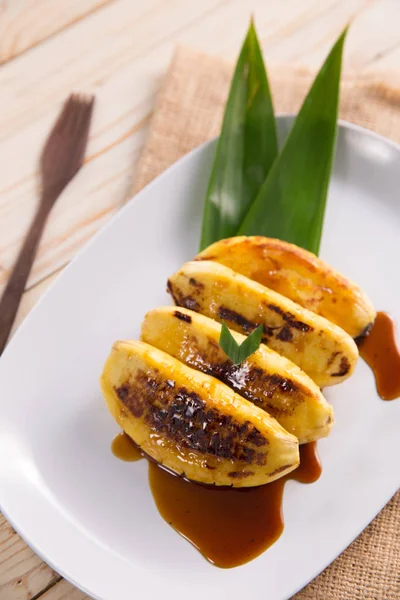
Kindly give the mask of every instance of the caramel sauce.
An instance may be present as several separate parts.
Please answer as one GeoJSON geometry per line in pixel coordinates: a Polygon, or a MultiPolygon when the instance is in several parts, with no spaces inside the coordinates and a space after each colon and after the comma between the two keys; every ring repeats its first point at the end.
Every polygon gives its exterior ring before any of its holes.
{"type": "Polygon", "coordinates": [[[198,549],[209,561],[217,566],[226,568],[238,566],[252,560],[273,544],[280,536],[284,527],[282,507],[282,499],[285,482],[290,478],[304,483],[311,483],[317,480],[321,473],[321,467],[316,451],[316,443],[300,446],[300,465],[294,472],[267,485],[250,488],[221,488],[194,483],[165,470],[153,462],[149,462],[149,482],[154,499],[161,516],[175,529],[198,549]]]}
{"type": "Polygon", "coordinates": [[[114,439],[111,446],[111,450],[116,457],[124,461],[130,462],[134,462],[140,460],[143,456],[139,448],[127,434],[121,431],[114,439]]]}
{"type": "Polygon", "coordinates": [[[282,501],[285,482],[290,479],[303,483],[312,483],[318,479],[322,471],[315,442],[300,446],[300,465],[294,472],[271,483],[258,487],[242,488],[207,486],[190,481],[163,468],[142,452],[128,435],[122,432],[115,437],[112,444],[112,452],[118,458],[125,461],[136,461],[147,457],[149,465],[149,481],[154,500],[159,511],[164,520],[186,539],[192,543],[211,563],[223,568],[235,567],[254,559],[273,544],[282,534],[284,527],[282,501]]]}
{"type": "Polygon", "coordinates": [[[290,479],[298,481],[298,482],[308,484],[313,483],[318,480],[322,472],[322,468],[317,449],[317,442],[312,442],[300,446],[300,464],[298,468],[288,475],[287,474],[286,479],[290,479]]]}
{"type": "Polygon", "coordinates": [[[359,350],[362,357],[371,368],[374,374],[378,394],[384,400],[393,400],[400,397],[400,353],[396,343],[395,334],[395,325],[393,319],[387,314],[379,311],[372,329],[368,336],[361,342],[359,350]]]}

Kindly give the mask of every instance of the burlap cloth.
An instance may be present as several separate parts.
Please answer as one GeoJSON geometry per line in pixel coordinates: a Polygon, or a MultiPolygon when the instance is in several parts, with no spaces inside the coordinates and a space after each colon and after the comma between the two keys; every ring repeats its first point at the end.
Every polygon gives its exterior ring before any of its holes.
{"type": "MultiPolygon", "coordinates": [[[[184,48],[178,48],[160,91],[147,142],[140,161],[135,186],[136,192],[179,158],[203,142],[219,134],[223,111],[232,72],[232,67],[215,58],[184,48]]],[[[400,600],[400,492],[398,492],[370,525],[327,569],[295,596],[294,600],[400,600]]],[[[374,80],[371,76],[356,80],[352,77],[344,76],[342,82],[340,117],[400,142],[400,90],[374,80]]],[[[307,72],[285,68],[270,69],[269,74],[276,113],[297,111],[313,77],[307,72]]]]}

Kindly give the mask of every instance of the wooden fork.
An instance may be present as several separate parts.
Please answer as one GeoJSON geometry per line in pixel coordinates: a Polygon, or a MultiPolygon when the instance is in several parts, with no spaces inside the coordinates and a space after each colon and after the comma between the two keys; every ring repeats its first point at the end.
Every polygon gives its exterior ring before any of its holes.
{"type": "Polygon", "coordinates": [[[84,156],[86,148],[94,101],[93,97],[84,98],[77,95],[71,95],[66,102],[46,142],[40,160],[41,182],[41,198],[36,213],[19,254],[0,302],[0,355],[5,346],[17,312],[36,253],[43,230],[50,212],[58,197],[82,166],[84,156]]]}

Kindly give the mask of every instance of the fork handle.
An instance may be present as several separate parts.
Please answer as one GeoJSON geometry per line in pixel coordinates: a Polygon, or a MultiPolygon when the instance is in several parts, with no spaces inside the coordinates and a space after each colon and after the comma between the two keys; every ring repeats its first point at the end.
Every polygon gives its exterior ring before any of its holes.
{"type": "Polygon", "coordinates": [[[7,341],[28,279],[37,250],[41,236],[51,208],[51,203],[46,202],[46,198],[42,195],[42,199],[36,213],[14,266],[12,272],[0,301],[0,354],[2,353],[7,341]]]}

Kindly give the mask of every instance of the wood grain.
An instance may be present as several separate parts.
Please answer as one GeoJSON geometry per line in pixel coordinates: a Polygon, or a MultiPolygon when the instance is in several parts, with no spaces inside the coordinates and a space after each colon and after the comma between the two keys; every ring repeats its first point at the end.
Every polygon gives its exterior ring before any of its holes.
{"type": "MultiPolygon", "coordinates": [[[[33,213],[37,196],[37,163],[42,145],[63,100],[74,89],[94,91],[98,99],[86,164],[77,178],[63,195],[51,216],[17,318],[14,330],[56,277],[61,268],[128,198],[154,106],[155,95],[176,43],[186,44],[230,60],[236,56],[250,12],[254,14],[268,64],[292,63],[316,70],[338,33],[352,17],[353,21],[346,47],[345,69],[397,81],[400,76],[400,3],[395,0],[272,0],[204,0],[200,3],[181,0],[149,0],[143,3],[126,0],[0,0],[0,87],[0,162],[2,166],[0,182],[0,294],[33,213]]],[[[26,600],[39,597],[43,600],[83,600],[87,597],[62,580],[30,550],[0,515],[0,600],[26,600]]]]}
{"type": "Polygon", "coordinates": [[[0,513],[0,600],[28,600],[40,593],[43,589],[59,580],[61,578],[37,556],[23,541],[8,523],[0,513]]]}
{"type": "Polygon", "coordinates": [[[0,64],[7,62],[33,47],[66,27],[70,26],[91,14],[110,0],[70,0],[64,3],[60,11],[60,3],[53,0],[0,0],[0,64]]]}
{"type": "Polygon", "coordinates": [[[66,580],[61,580],[49,589],[42,595],[40,597],[41,600],[90,600],[90,597],[81,592],[72,586],[66,580]]]}

